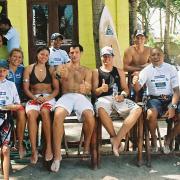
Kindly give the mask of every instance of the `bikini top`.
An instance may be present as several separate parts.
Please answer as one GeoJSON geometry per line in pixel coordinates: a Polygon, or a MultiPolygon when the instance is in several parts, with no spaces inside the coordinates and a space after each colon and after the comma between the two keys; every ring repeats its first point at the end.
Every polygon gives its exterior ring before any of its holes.
{"type": "Polygon", "coordinates": [[[39,83],[50,84],[52,83],[52,78],[49,70],[47,66],[46,67],[46,76],[43,81],[39,81],[35,74],[35,66],[34,64],[32,71],[30,75],[30,84],[34,85],[39,83]]]}

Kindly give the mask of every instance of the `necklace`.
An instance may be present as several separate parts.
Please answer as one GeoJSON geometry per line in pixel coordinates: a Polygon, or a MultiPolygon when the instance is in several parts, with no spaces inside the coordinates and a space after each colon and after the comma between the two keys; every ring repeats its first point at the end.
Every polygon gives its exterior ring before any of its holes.
{"type": "Polygon", "coordinates": [[[43,72],[43,69],[39,69],[40,72],[43,72]]]}

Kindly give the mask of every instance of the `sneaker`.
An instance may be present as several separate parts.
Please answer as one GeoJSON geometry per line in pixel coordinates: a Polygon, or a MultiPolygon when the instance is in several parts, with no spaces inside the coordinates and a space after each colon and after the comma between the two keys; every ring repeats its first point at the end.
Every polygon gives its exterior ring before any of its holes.
{"type": "Polygon", "coordinates": [[[169,146],[165,145],[164,144],[163,151],[164,154],[169,154],[171,152],[169,146]]]}

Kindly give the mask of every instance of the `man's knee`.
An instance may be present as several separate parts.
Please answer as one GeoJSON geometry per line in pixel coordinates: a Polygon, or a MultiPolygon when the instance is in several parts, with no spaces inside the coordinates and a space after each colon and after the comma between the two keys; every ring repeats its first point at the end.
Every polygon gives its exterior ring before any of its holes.
{"type": "Polygon", "coordinates": [[[85,119],[89,119],[93,118],[94,120],[94,114],[92,110],[90,109],[86,109],[88,110],[83,111],[82,115],[83,115],[85,119]]]}
{"type": "Polygon", "coordinates": [[[148,109],[147,112],[147,119],[150,120],[157,119],[158,113],[156,109],[152,108],[150,109],[148,109]]]}
{"type": "Polygon", "coordinates": [[[5,156],[9,156],[10,154],[10,149],[8,145],[3,145],[2,152],[4,157],[5,156]]]}

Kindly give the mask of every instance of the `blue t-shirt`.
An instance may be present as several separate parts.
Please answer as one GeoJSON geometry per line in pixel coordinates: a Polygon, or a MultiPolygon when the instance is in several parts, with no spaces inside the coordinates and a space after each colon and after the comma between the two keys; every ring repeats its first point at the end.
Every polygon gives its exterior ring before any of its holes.
{"type": "Polygon", "coordinates": [[[24,95],[23,88],[23,77],[24,67],[23,65],[19,65],[17,68],[16,72],[15,73],[10,69],[9,68],[9,73],[7,77],[5,78],[8,79],[10,81],[14,82],[16,86],[18,93],[21,99],[24,95]]]}

